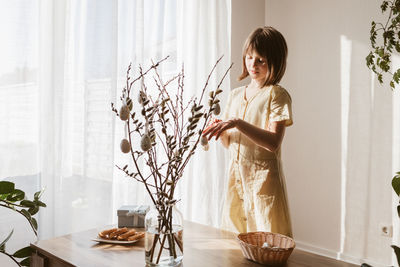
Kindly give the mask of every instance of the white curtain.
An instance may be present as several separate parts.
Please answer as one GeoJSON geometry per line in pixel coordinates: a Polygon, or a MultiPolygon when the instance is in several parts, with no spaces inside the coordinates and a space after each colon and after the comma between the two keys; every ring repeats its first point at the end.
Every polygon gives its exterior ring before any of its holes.
{"type": "MultiPolygon", "coordinates": [[[[0,179],[12,180],[31,195],[40,188],[45,188],[43,199],[49,206],[39,212],[39,238],[42,239],[95,227],[116,223],[116,210],[123,204],[144,203],[148,201],[142,185],[125,177],[114,167],[130,161],[119,151],[119,143],[124,134],[123,124],[111,111],[111,102],[117,103],[125,80],[126,71],[130,61],[135,74],[140,63],[145,67],[155,60],[171,56],[161,69],[163,77],[169,77],[179,71],[184,63],[186,96],[198,94],[216,60],[223,54],[223,59],[210,82],[209,89],[215,89],[217,82],[230,63],[230,0],[210,1],[112,0],[56,0],[22,0],[12,1],[0,0],[0,33],[7,38],[0,45],[0,161],[0,179]]],[[[180,188],[181,208],[185,218],[218,226],[224,185],[225,163],[222,150],[213,144],[207,153],[199,151],[188,168],[180,188]]],[[[0,210],[0,240],[12,228],[10,222],[5,220],[5,211],[0,210]]],[[[225,91],[221,97],[222,107],[229,89],[229,74],[222,87],[225,91]]],[[[14,241],[16,249],[21,245],[14,241]]]]}
{"type": "MultiPolygon", "coordinates": [[[[199,92],[206,81],[206,75],[219,57],[223,55],[223,59],[210,80],[210,89],[215,91],[217,85],[230,63],[230,26],[231,1],[198,0],[181,0],[179,15],[178,45],[178,58],[185,62],[186,84],[187,88],[194,88],[193,92],[199,92]]],[[[219,227],[223,203],[226,173],[228,164],[226,152],[222,146],[211,141],[209,151],[204,151],[200,148],[194,156],[191,163],[186,171],[178,192],[182,197],[180,208],[188,220],[194,221],[219,227]]],[[[230,79],[225,79],[221,87],[223,91],[219,98],[221,102],[221,107],[225,107],[225,102],[229,92],[230,79]]],[[[207,97],[202,105],[207,105],[207,97]]]]}

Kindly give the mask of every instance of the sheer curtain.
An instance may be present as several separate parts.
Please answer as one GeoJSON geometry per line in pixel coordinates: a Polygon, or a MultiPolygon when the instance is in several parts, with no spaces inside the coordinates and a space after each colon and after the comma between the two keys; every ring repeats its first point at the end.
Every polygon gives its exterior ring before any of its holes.
{"type": "MultiPolygon", "coordinates": [[[[193,92],[200,91],[206,79],[205,73],[209,73],[211,67],[220,56],[225,55],[220,65],[210,80],[210,89],[215,90],[218,83],[218,79],[222,77],[230,62],[230,16],[231,10],[230,1],[218,1],[208,0],[198,1],[192,0],[188,1],[182,0],[179,13],[178,48],[178,55],[185,63],[185,72],[187,78],[185,82],[187,88],[195,88],[193,92]]],[[[186,219],[219,227],[224,196],[225,180],[228,163],[223,146],[212,141],[208,151],[203,151],[199,149],[192,159],[192,163],[185,172],[179,192],[182,197],[182,204],[180,208],[183,212],[186,219]]],[[[223,108],[230,89],[230,82],[227,78],[221,86],[223,92],[220,97],[223,108]]],[[[207,98],[203,104],[207,106],[207,98]]]]}
{"type": "MultiPolygon", "coordinates": [[[[39,96],[38,87],[38,68],[39,64],[38,53],[38,1],[14,1],[10,4],[5,0],[0,0],[0,34],[3,38],[0,44],[0,166],[0,180],[6,179],[16,183],[16,188],[22,189],[32,198],[33,194],[38,187],[39,160],[37,156],[39,147],[39,119],[38,100],[39,96]]],[[[0,208],[0,239],[3,240],[14,228],[14,233],[11,240],[7,244],[7,251],[15,252],[15,250],[27,245],[31,241],[35,240],[35,236],[29,228],[27,221],[11,210],[0,208]]],[[[7,259],[0,255],[0,266],[15,265],[7,259]]]]}
{"type": "MultiPolygon", "coordinates": [[[[195,95],[201,90],[214,63],[222,55],[225,55],[215,75],[210,81],[209,88],[215,89],[216,83],[230,63],[230,0],[211,1],[111,0],[9,1],[1,0],[0,27],[2,36],[7,36],[7,40],[1,43],[0,84],[0,179],[14,180],[20,188],[32,193],[40,188],[45,188],[43,199],[49,206],[39,212],[39,238],[41,239],[116,222],[116,209],[123,204],[143,203],[147,201],[143,186],[130,180],[116,170],[115,165],[130,161],[119,151],[119,144],[123,135],[123,124],[111,113],[110,102],[117,103],[124,83],[127,67],[131,61],[134,70],[141,64],[145,67],[153,60],[158,60],[166,56],[171,56],[161,69],[163,77],[168,77],[179,71],[184,63],[186,80],[185,89],[187,95],[195,95]]],[[[186,218],[218,226],[224,180],[225,162],[215,160],[225,152],[213,144],[207,153],[199,151],[186,171],[180,190],[182,201],[181,208],[186,218]]],[[[0,240],[11,228],[11,223],[2,216],[0,220],[0,240]]],[[[221,97],[222,107],[228,90],[229,79],[221,86],[225,91],[221,97]]]]}

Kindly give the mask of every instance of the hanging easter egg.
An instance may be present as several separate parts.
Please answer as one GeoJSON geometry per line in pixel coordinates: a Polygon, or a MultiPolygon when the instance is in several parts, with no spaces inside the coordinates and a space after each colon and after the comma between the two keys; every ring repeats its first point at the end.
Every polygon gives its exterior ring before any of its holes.
{"type": "Polygon", "coordinates": [[[206,136],[202,136],[200,140],[201,145],[203,146],[208,145],[208,140],[206,136]]]}
{"type": "Polygon", "coordinates": [[[146,152],[147,151],[151,148],[151,140],[148,134],[144,134],[141,139],[141,144],[140,142],[141,148],[142,150],[146,152]]]}
{"type": "Polygon", "coordinates": [[[126,105],[122,105],[124,106],[121,106],[119,113],[119,116],[121,120],[125,121],[129,119],[129,113],[130,115],[129,109],[126,105]]]}
{"type": "Polygon", "coordinates": [[[131,148],[129,141],[127,139],[123,139],[120,144],[120,148],[123,153],[129,153],[131,148]]]}
{"type": "Polygon", "coordinates": [[[214,115],[218,116],[220,114],[221,110],[219,103],[217,103],[213,106],[214,110],[213,111],[214,115]]]}

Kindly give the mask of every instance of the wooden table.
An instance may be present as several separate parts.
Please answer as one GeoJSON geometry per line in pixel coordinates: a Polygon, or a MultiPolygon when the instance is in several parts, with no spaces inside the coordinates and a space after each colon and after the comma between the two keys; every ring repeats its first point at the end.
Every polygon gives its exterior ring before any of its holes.
{"type": "MultiPolygon", "coordinates": [[[[90,267],[120,267],[145,266],[144,251],[144,239],[132,245],[123,246],[99,243],[90,240],[96,237],[99,231],[111,227],[104,227],[67,235],[47,240],[42,240],[30,245],[34,251],[32,259],[32,266],[37,267],[69,266],[90,267]]],[[[187,221],[184,226],[184,254],[183,267],[232,267],[236,266],[251,267],[260,267],[261,265],[245,259],[242,254],[238,244],[233,233],[207,226],[187,221]]],[[[336,260],[295,249],[290,257],[286,267],[292,267],[297,266],[301,267],[305,266],[326,267],[354,267],[357,265],[341,262],[336,260]]]]}

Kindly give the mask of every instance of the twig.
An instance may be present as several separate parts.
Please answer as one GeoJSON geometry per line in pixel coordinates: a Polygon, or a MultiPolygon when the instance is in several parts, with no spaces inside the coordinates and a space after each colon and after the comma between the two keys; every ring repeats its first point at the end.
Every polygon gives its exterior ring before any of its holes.
{"type": "MultiPolygon", "coordinates": [[[[153,262],[155,251],[160,245],[156,262],[160,261],[163,250],[168,249],[170,255],[176,258],[179,254],[177,247],[183,252],[183,246],[181,240],[175,235],[172,223],[173,207],[177,202],[174,198],[175,189],[178,181],[182,178],[184,169],[195,150],[199,142],[201,135],[212,115],[213,108],[211,104],[205,109],[201,104],[204,93],[216,68],[222,57],[218,59],[208,76],[199,99],[192,97],[185,106],[183,102],[184,78],[184,66],[179,74],[174,76],[164,83],[158,69],[159,64],[168,58],[167,57],[150,66],[145,72],[139,64],[139,76],[132,80],[130,76],[131,63],[127,71],[127,83],[120,98],[123,105],[130,105],[132,89],[135,82],[141,81],[139,96],[142,109],[140,118],[135,119],[135,112],[130,112],[126,122],[131,155],[135,169],[135,173],[130,173],[126,166],[122,168],[117,166],[121,170],[127,175],[144,184],[145,188],[149,194],[154,205],[158,212],[158,229],[160,234],[155,233],[150,253],[150,261],[153,262]],[[149,149],[142,146],[143,152],[133,150],[132,140],[136,134],[143,138],[146,133],[151,141],[149,149]],[[145,77],[152,69],[154,73],[153,82],[158,91],[158,95],[154,98],[148,94],[148,88],[145,82],[145,77]],[[151,172],[146,178],[143,174],[138,162],[141,156],[145,156],[144,161],[151,172]],[[171,99],[167,86],[177,79],[177,89],[175,93],[175,99],[171,99]],[[188,122],[184,119],[191,105],[192,109],[188,122]],[[161,163],[160,158],[164,159],[160,152],[166,156],[166,160],[161,163]],[[163,135],[157,132],[157,127],[161,127],[163,135]],[[168,248],[164,243],[168,237],[168,248]],[[162,149],[158,149],[157,144],[161,144],[162,149]],[[154,183],[150,182],[149,178],[153,178],[154,183]],[[164,235],[161,239],[160,233],[164,235]]],[[[217,87],[219,88],[232,66],[232,64],[224,74],[217,87]]],[[[217,93],[211,96],[210,101],[215,101],[217,93]]],[[[112,109],[116,114],[121,116],[112,104],[112,109]]]]}
{"type": "Polygon", "coordinates": [[[222,60],[223,56],[221,56],[216,62],[213,67],[208,76],[204,86],[202,92],[199,102],[200,104],[201,102],[201,101],[203,97],[206,87],[207,87],[212,74],[214,71],[219,62],[222,60]]]}

